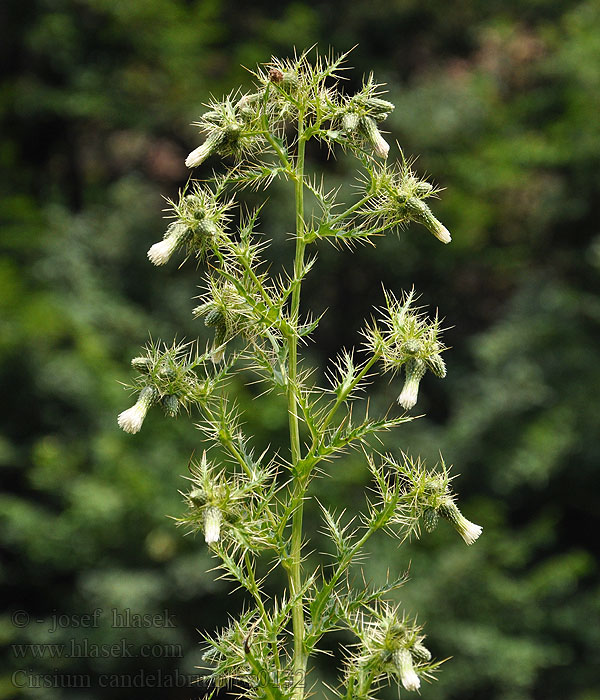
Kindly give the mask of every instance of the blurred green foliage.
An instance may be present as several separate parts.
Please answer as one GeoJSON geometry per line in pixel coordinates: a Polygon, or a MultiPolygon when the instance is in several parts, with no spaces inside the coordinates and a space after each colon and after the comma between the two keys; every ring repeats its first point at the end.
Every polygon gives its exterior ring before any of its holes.
{"type": "MultiPolygon", "coordinates": [[[[422,690],[424,698],[474,700],[599,700],[596,652],[600,647],[597,524],[600,415],[598,350],[600,315],[600,7],[596,1],[413,2],[251,4],[220,0],[8,0],[2,5],[0,165],[4,181],[0,202],[0,378],[2,385],[0,464],[5,487],[0,497],[1,585],[7,611],[0,620],[1,639],[7,643],[0,698],[190,697],[190,690],[15,688],[12,672],[81,674],[194,671],[200,661],[199,630],[215,628],[243,602],[213,575],[204,543],[180,536],[167,516],[178,516],[188,458],[203,445],[187,418],[169,422],[151,413],[141,434],[131,438],[117,429],[116,416],[128,403],[118,381],[127,381],[129,360],[149,337],[195,337],[203,332],[189,313],[200,270],[151,269],[144,252],[163,232],[161,195],[173,196],[188,177],[182,159],[197,140],[190,126],[210,93],[217,95],[249,79],[242,67],[316,43],[343,51],[358,43],[351,62],[361,71],[387,81],[396,109],[388,125],[407,155],[420,154],[416,167],[446,188],[437,212],[453,233],[453,244],[442,249],[416,228],[354,254],[322,248],[305,304],[328,312],[307,353],[321,367],[338,348],[354,344],[362,318],[383,301],[378,280],[396,292],[414,284],[447,320],[449,377],[444,383],[425,380],[419,404],[427,415],[390,437],[389,447],[435,458],[438,448],[461,476],[456,482],[466,516],[484,525],[484,537],[469,550],[442,528],[411,546],[411,580],[401,591],[402,601],[425,622],[429,645],[439,659],[452,655],[437,683],[422,690]],[[17,658],[12,643],[116,643],[125,636],[130,643],[180,644],[182,658],[65,658],[17,658]],[[120,630],[109,625],[112,608],[139,614],[170,611],[176,626],[120,630]],[[79,616],[104,609],[98,628],[48,630],[52,614],[79,616]],[[20,627],[10,620],[17,610],[28,611],[30,623],[20,627]]],[[[239,385],[238,395],[258,444],[279,444],[287,419],[276,397],[254,404],[257,387],[239,385]]],[[[332,479],[318,482],[320,497],[341,507],[359,501],[367,476],[358,454],[331,465],[332,479]]],[[[390,542],[376,541],[365,574],[374,580],[407,567],[390,542]]],[[[277,206],[261,220],[276,256],[283,255],[290,215],[277,206]]],[[[352,183],[343,159],[314,151],[312,165],[345,189],[352,183]]],[[[395,389],[382,382],[374,401],[391,399],[395,389]]]]}

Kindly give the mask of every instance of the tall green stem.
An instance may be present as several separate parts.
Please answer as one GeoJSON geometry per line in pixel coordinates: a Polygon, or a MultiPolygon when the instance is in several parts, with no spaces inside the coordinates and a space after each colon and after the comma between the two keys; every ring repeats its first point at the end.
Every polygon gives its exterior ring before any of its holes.
{"type": "MultiPolygon", "coordinates": [[[[307,482],[305,476],[298,473],[298,467],[301,457],[298,417],[297,382],[297,333],[291,333],[288,339],[289,354],[288,377],[288,412],[293,480],[292,501],[293,507],[291,549],[290,555],[291,563],[289,574],[292,595],[295,599],[292,616],[294,643],[293,663],[294,677],[294,697],[298,700],[303,699],[306,664],[304,644],[304,617],[303,602],[300,592],[302,588],[301,555],[304,496],[307,482]]],[[[305,148],[303,115],[300,114],[298,124],[298,144],[295,187],[296,225],[296,248],[294,266],[294,275],[297,282],[293,289],[291,303],[291,323],[294,329],[298,327],[300,296],[300,277],[303,266],[305,245],[304,234],[304,152],[305,148]]]]}

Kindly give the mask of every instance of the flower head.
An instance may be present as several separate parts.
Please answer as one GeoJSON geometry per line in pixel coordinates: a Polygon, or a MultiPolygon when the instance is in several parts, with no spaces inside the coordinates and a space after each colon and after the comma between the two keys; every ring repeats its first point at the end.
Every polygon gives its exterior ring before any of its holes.
{"type": "Polygon", "coordinates": [[[191,152],[190,152],[185,161],[186,168],[194,168],[200,165],[217,149],[224,139],[224,132],[212,132],[202,144],[191,152]]]}
{"type": "Polygon", "coordinates": [[[342,119],[342,128],[344,132],[348,135],[353,134],[358,129],[360,121],[360,116],[357,112],[353,111],[348,111],[343,114],[342,119]]]}
{"type": "Polygon", "coordinates": [[[394,651],[393,656],[393,662],[403,687],[408,691],[417,691],[420,687],[420,680],[413,666],[413,659],[410,651],[406,648],[399,648],[394,651]]]}
{"type": "Polygon", "coordinates": [[[178,415],[180,407],[180,402],[178,396],[174,394],[170,394],[165,396],[164,397],[162,403],[163,403],[163,407],[167,416],[171,417],[175,417],[178,415]]]}
{"type": "Polygon", "coordinates": [[[203,258],[208,251],[217,248],[225,235],[225,226],[228,220],[227,212],[232,202],[223,202],[207,187],[194,183],[191,187],[181,192],[177,201],[168,200],[174,220],[168,226],[163,240],[151,246],[147,254],[150,261],[157,266],[166,264],[177,250],[184,246],[189,254],[193,253],[199,258],[203,258]]]}
{"type": "MultiPolygon", "coordinates": [[[[424,226],[443,243],[450,243],[451,236],[447,228],[435,217],[426,200],[437,195],[439,191],[428,182],[417,177],[412,170],[410,162],[403,159],[400,164],[389,165],[385,163],[378,163],[365,179],[365,194],[372,193],[371,197],[358,212],[366,225],[392,229],[405,227],[409,222],[413,221],[424,226]]],[[[374,119],[368,117],[361,120],[363,131],[374,146],[376,153],[379,148],[385,149],[382,143],[379,147],[375,145],[381,137],[374,119]]]]}
{"type": "Polygon", "coordinates": [[[212,349],[214,362],[221,362],[224,357],[224,345],[238,335],[248,338],[252,336],[256,329],[256,323],[252,313],[252,308],[232,283],[211,277],[209,281],[208,300],[192,310],[195,317],[204,317],[205,325],[214,328],[215,332],[212,349]]]}
{"type": "Polygon", "coordinates": [[[426,371],[426,366],[424,361],[420,359],[410,359],[404,366],[406,380],[402,391],[397,401],[406,409],[408,410],[416,404],[418,396],[419,384],[426,371]]]}
{"type": "Polygon", "coordinates": [[[251,122],[257,115],[257,110],[249,109],[250,99],[240,99],[238,95],[231,94],[222,101],[209,104],[209,110],[203,114],[199,122],[194,124],[207,134],[205,141],[188,155],[185,162],[186,166],[192,168],[197,167],[213,154],[217,154],[223,156],[232,155],[238,159],[257,148],[263,141],[262,137],[258,136],[251,122]]]}
{"type": "Polygon", "coordinates": [[[448,230],[433,214],[428,205],[421,199],[415,196],[407,198],[405,206],[408,213],[409,213],[410,219],[425,226],[440,241],[446,244],[451,243],[451,236],[448,230]]]}
{"type": "Polygon", "coordinates": [[[398,615],[398,609],[383,603],[369,610],[370,616],[361,618],[356,630],[361,641],[355,654],[349,656],[346,663],[348,676],[361,669],[368,669],[373,674],[375,684],[385,678],[395,677],[406,691],[417,691],[421,684],[420,674],[429,676],[434,667],[430,664],[431,654],[422,643],[425,638],[419,625],[404,614],[398,615]]]}
{"type": "Polygon", "coordinates": [[[471,545],[478,539],[482,532],[482,527],[466,519],[462,514],[458,507],[450,497],[439,507],[439,514],[451,523],[467,545],[471,545]]]}
{"type": "Polygon", "coordinates": [[[204,534],[206,543],[210,545],[219,542],[222,519],[222,515],[220,510],[218,507],[210,506],[204,510],[204,534]]]}
{"type": "Polygon", "coordinates": [[[156,389],[147,385],[140,393],[137,402],[130,408],[120,413],[118,417],[118,425],[126,432],[133,434],[138,433],[141,429],[144,420],[149,409],[156,399],[156,389]]]}
{"type": "Polygon", "coordinates": [[[140,356],[131,359],[131,366],[135,369],[144,374],[147,374],[151,371],[152,363],[150,358],[146,356],[140,356]]]}
{"type": "Polygon", "coordinates": [[[186,225],[179,222],[172,222],[169,226],[163,240],[151,246],[147,254],[150,261],[155,265],[160,266],[166,264],[175,251],[189,236],[190,231],[186,225]]]}
{"type": "Polygon", "coordinates": [[[360,119],[359,127],[362,132],[373,148],[376,155],[382,158],[387,158],[390,147],[381,134],[374,119],[368,116],[365,116],[360,119]]]}
{"type": "Polygon", "coordinates": [[[395,372],[404,371],[405,382],[398,401],[407,411],[417,403],[420,382],[427,369],[442,379],[446,374],[446,368],[441,354],[446,348],[440,339],[441,331],[437,315],[432,319],[428,319],[414,304],[415,294],[412,290],[397,300],[393,294],[386,292],[386,305],[383,310],[380,328],[376,324],[366,330],[365,334],[371,351],[382,358],[385,370],[395,372]]]}
{"type": "Polygon", "coordinates": [[[394,104],[380,97],[382,85],[375,84],[372,73],[363,84],[362,89],[352,96],[345,99],[342,104],[340,110],[342,130],[347,137],[361,136],[369,142],[379,157],[386,158],[389,151],[389,145],[382,136],[376,123],[385,120],[394,109],[394,104]]]}
{"type": "MultiPolygon", "coordinates": [[[[207,544],[212,545],[223,540],[225,532],[229,542],[237,542],[247,548],[262,548],[266,544],[268,533],[263,514],[265,503],[265,496],[276,473],[268,468],[257,471],[250,476],[246,474],[231,475],[226,469],[218,467],[208,459],[205,451],[200,460],[191,460],[190,465],[192,488],[184,496],[189,509],[185,515],[177,520],[180,525],[191,526],[191,531],[202,531],[207,544]]],[[[220,434],[229,430],[235,431],[235,416],[230,412],[224,419],[225,424],[215,430],[220,434]]]]}

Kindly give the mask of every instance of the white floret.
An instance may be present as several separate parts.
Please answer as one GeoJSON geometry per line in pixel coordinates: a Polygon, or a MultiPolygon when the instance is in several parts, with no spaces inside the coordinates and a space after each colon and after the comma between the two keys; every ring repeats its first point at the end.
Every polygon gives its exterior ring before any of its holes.
{"type": "Polygon", "coordinates": [[[206,509],[204,516],[204,528],[205,542],[210,545],[219,541],[220,535],[222,516],[218,507],[210,507],[206,509]]]}
{"type": "Polygon", "coordinates": [[[174,236],[166,238],[159,242],[152,245],[147,254],[150,261],[155,265],[159,266],[167,263],[175,250],[178,242],[174,236]]]}
{"type": "Polygon", "coordinates": [[[198,166],[204,162],[209,156],[211,152],[210,144],[205,143],[193,150],[187,157],[185,161],[185,165],[189,168],[193,168],[198,166]]]}
{"type": "Polygon", "coordinates": [[[419,386],[418,382],[406,382],[406,383],[399,397],[398,396],[398,401],[402,407],[408,410],[415,406],[417,402],[419,386]]]}
{"type": "Polygon", "coordinates": [[[118,424],[125,432],[133,434],[138,433],[141,429],[147,410],[137,402],[135,405],[119,414],[118,419],[118,424]]]}
{"type": "Polygon", "coordinates": [[[457,530],[467,545],[473,544],[479,537],[483,531],[482,527],[464,518],[457,524],[457,530]]]}
{"type": "Polygon", "coordinates": [[[387,158],[390,148],[390,147],[386,140],[379,133],[373,142],[373,148],[376,155],[383,158],[387,158]]]}
{"type": "Polygon", "coordinates": [[[395,651],[393,655],[393,661],[403,686],[408,691],[417,691],[420,687],[420,680],[414,669],[412,656],[409,650],[405,648],[400,648],[395,651]]]}
{"type": "Polygon", "coordinates": [[[452,239],[451,240],[451,235],[447,228],[443,225],[441,223],[439,227],[434,231],[434,235],[442,242],[446,244],[450,243],[452,239]]]}

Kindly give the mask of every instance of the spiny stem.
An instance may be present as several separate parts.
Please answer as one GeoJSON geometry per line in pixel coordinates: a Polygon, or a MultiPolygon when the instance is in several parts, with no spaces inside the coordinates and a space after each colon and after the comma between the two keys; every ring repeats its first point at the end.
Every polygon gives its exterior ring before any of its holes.
{"type": "Polygon", "coordinates": [[[330,223],[330,225],[334,225],[346,218],[360,208],[364,204],[368,202],[368,201],[374,196],[370,193],[365,196],[356,202],[351,206],[343,212],[334,217],[330,223]]]}
{"type": "MultiPolygon", "coordinates": [[[[304,617],[303,600],[298,595],[302,587],[301,570],[301,555],[304,493],[306,489],[306,480],[296,472],[301,456],[298,419],[297,380],[297,335],[293,332],[288,339],[289,354],[288,367],[288,407],[293,486],[291,498],[293,505],[291,548],[290,554],[291,564],[289,574],[292,597],[296,597],[293,607],[292,616],[294,643],[293,661],[294,679],[294,699],[301,700],[304,694],[304,678],[306,663],[304,644],[304,617]]],[[[305,246],[304,233],[304,207],[303,203],[304,187],[304,152],[305,148],[303,116],[301,112],[298,121],[298,147],[296,167],[295,195],[296,215],[296,249],[294,265],[295,278],[299,279],[303,267],[305,246]]],[[[297,328],[299,315],[300,293],[300,283],[293,290],[291,304],[291,324],[297,328]]]]}
{"type": "Polygon", "coordinates": [[[366,362],[363,368],[356,376],[343,394],[341,392],[336,401],[324,420],[320,427],[321,432],[323,432],[333,418],[339,407],[348,397],[354,389],[366,375],[371,368],[377,361],[380,357],[380,354],[374,353],[372,357],[366,362]]]}
{"type": "MultiPolygon", "coordinates": [[[[247,549],[244,553],[244,560],[246,568],[248,581],[250,585],[248,589],[252,594],[256,603],[266,629],[270,632],[272,632],[270,621],[263,603],[261,592],[257,583],[249,552],[247,549]]],[[[271,641],[271,648],[275,665],[278,671],[280,669],[280,664],[279,653],[276,641],[271,641]]]]}
{"type": "Polygon", "coordinates": [[[321,590],[315,599],[318,603],[313,610],[313,626],[318,630],[319,620],[320,616],[324,608],[329,601],[336,584],[344,573],[351,565],[355,557],[360,551],[373,534],[385,526],[394,513],[397,503],[397,498],[386,504],[376,521],[371,523],[366,531],[362,536],[344,555],[339,562],[337,567],[330,577],[323,585],[321,590]]]}
{"type": "MultiPolygon", "coordinates": [[[[357,374],[344,393],[339,395],[329,412],[325,417],[323,421],[319,426],[319,431],[322,436],[327,427],[335,415],[340,406],[348,397],[354,389],[367,374],[371,368],[380,358],[380,353],[376,352],[365,364],[361,371],[357,374]]],[[[313,441],[307,456],[312,458],[316,455],[319,445],[319,441],[313,437],[313,441]]]]}
{"type": "MultiPolygon", "coordinates": [[[[252,479],[256,476],[252,468],[247,463],[242,454],[230,438],[224,435],[219,435],[218,439],[221,444],[240,465],[248,477],[252,479]]],[[[209,422],[213,424],[218,424],[218,419],[214,412],[205,404],[202,408],[209,422]]]]}

